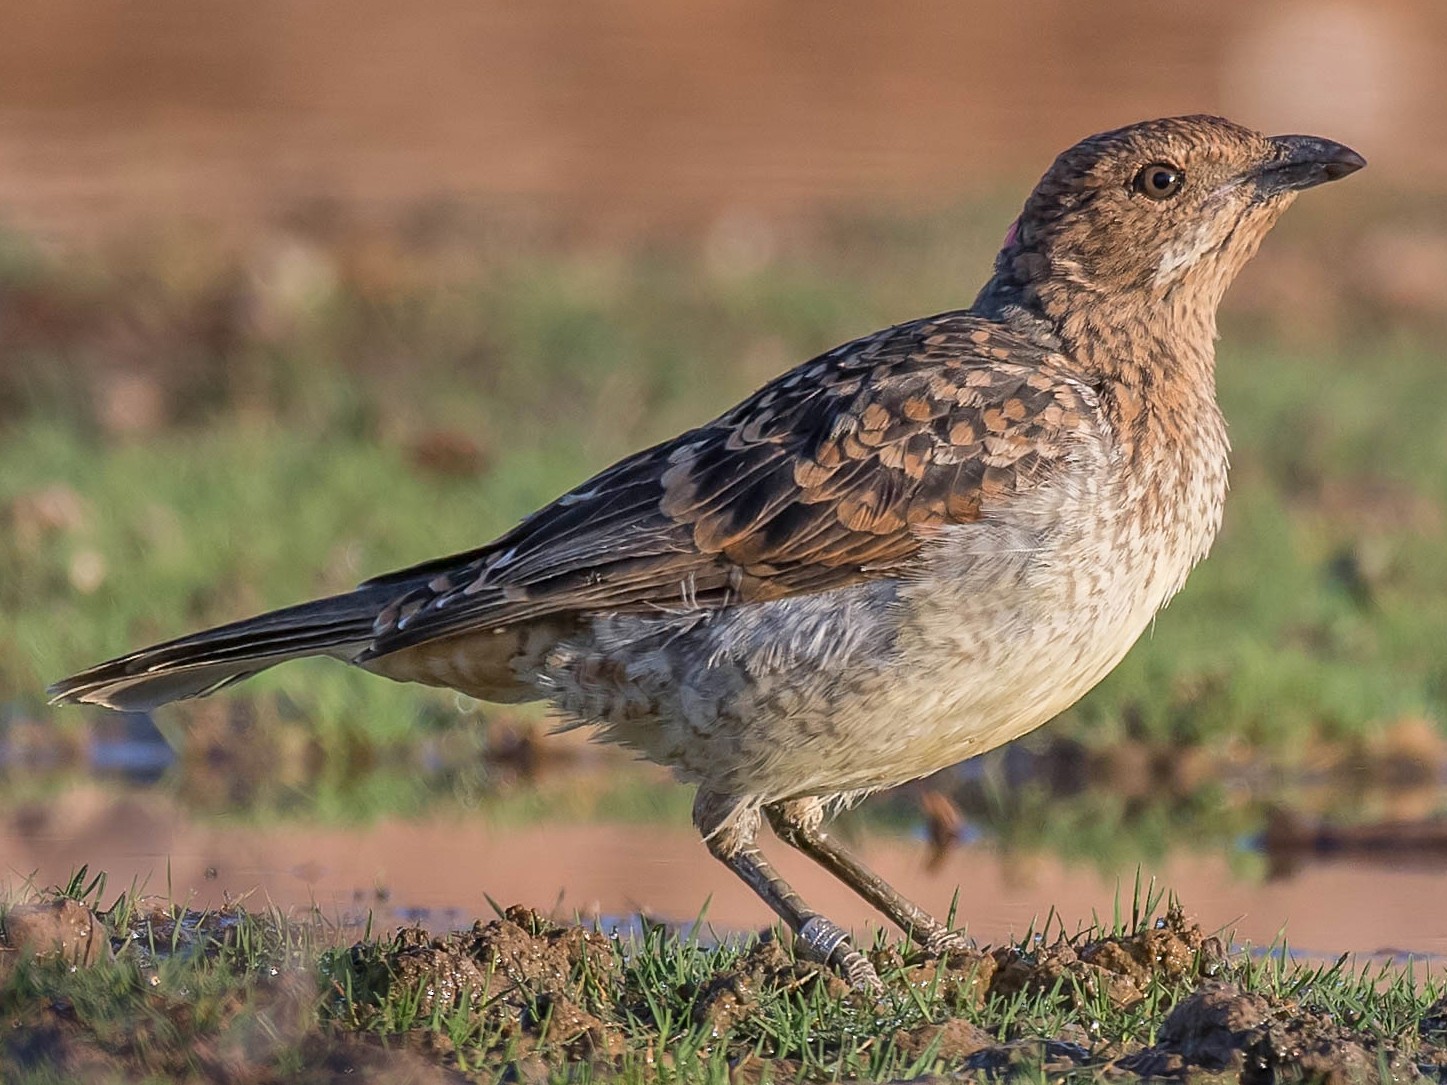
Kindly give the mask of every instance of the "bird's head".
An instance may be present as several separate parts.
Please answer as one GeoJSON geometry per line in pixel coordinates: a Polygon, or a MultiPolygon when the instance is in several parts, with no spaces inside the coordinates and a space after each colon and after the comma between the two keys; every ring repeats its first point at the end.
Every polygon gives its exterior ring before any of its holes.
{"type": "Polygon", "coordinates": [[[996,282],[1010,285],[1028,303],[1047,309],[1086,300],[1119,299],[1156,308],[1162,303],[1214,309],[1228,285],[1299,190],[1342,177],[1366,165],[1363,158],[1345,146],[1322,138],[1297,135],[1268,137],[1219,117],[1189,116],[1148,121],[1086,138],[1059,156],[1030,195],[996,262],[996,282]]]}

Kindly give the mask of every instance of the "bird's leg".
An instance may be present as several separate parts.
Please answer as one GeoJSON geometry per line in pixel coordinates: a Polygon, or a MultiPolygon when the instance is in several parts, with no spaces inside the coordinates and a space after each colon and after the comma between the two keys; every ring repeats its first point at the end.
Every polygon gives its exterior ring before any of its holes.
{"type": "Polygon", "coordinates": [[[935,956],[972,947],[966,936],[949,928],[896,890],[821,830],[825,803],[816,797],[769,804],[764,809],[772,827],[781,840],[813,859],[906,932],[911,939],[935,956]]]}
{"type": "Polygon", "coordinates": [[[693,819],[711,853],[744,880],[788,925],[810,956],[836,969],[856,988],[876,992],[883,987],[870,961],[854,947],[847,932],[825,916],[809,908],[760,851],[755,840],[761,823],[757,808],[734,798],[700,790],[694,804],[693,819]]]}

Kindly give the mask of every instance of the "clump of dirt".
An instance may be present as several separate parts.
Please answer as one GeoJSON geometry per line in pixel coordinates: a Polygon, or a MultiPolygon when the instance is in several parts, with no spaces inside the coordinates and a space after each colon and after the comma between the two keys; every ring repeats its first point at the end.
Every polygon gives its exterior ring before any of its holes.
{"type": "Polygon", "coordinates": [[[1414,1069],[1390,1048],[1380,1046],[1367,1034],[1352,1031],[1326,1013],[1289,1001],[1276,1002],[1258,994],[1246,993],[1231,983],[1213,982],[1203,986],[1175,1007],[1162,1026],[1157,1044],[1118,1062],[1119,1067],[1145,1077],[1185,1077],[1199,1071],[1230,1071],[1246,1085],[1263,1085],[1283,1079],[1322,1082],[1332,1084],[1378,1080],[1384,1067],[1394,1080],[1397,1076],[1415,1077],[1414,1069]]]}
{"type": "Polygon", "coordinates": [[[986,988],[989,996],[1009,997],[1023,991],[1038,992],[1059,988],[1064,996],[1079,1004],[1082,996],[1104,992],[1114,1007],[1127,1009],[1142,1001],[1152,979],[1177,980],[1213,974],[1224,957],[1225,950],[1218,939],[1206,936],[1198,924],[1188,921],[1177,906],[1149,928],[1132,933],[1079,942],[1062,934],[1054,943],[1033,950],[1010,946],[994,951],[995,970],[986,988]]]}
{"type": "MultiPolygon", "coordinates": [[[[881,977],[902,977],[906,984],[959,1011],[982,1008],[990,998],[1057,990],[1075,1006],[1102,991],[1116,1008],[1128,1008],[1142,1001],[1153,979],[1173,981],[1211,975],[1225,954],[1221,944],[1174,907],[1152,927],[1131,933],[1082,941],[1062,935],[1052,944],[1023,949],[1012,945],[991,951],[962,950],[938,959],[913,963],[894,946],[875,950],[870,957],[881,977]]],[[[831,999],[859,998],[833,971],[817,963],[792,957],[776,939],[765,938],[703,987],[694,1003],[694,1020],[710,1025],[713,1036],[720,1036],[757,1013],[762,994],[821,986],[831,999]]],[[[958,1017],[895,1032],[894,1040],[905,1051],[920,1055],[934,1043],[945,1059],[964,1059],[990,1049],[1007,1061],[1021,1053],[1004,1051],[990,1034],[958,1017]]]]}
{"type": "Polygon", "coordinates": [[[1416,1063],[1424,1072],[1439,1080],[1447,1079],[1447,994],[1440,997],[1427,1009],[1418,1023],[1419,1045],[1415,1055],[1416,1063]]]}
{"type": "Polygon", "coordinates": [[[1162,1028],[1158,1044],[1126,1061],[1126,1065],[1148,1075],[1179,1073],[1192,1066],[1208,1069],[1245,1069],[1247,1047],[1255,1046],[1258,1032],[1270,1021],[1272,1008],[1265,997],[1243,992],[1233,984],[1221,982],[1206,985],[1183,1001],[1171,1012],[1162,1028]]]}
{"type": "MultiPolygon", "coordinates": [[[[222,946],[234,943],[237,932],[247,919],[246,913],[236,906],[200,911],[179,905],[159,896],[145,896],[134,901],[123,922],[116,925],[116,936],[129,945],[143,965],[150,967],[167,957],[183,957],[195,954],[212,955],[222,946]]],[[[109,920],[115,925],[118,918],[112,915],[109,920]]]]}
{"type": "Polygon", "coordinates": [[[908,1030],[896,1030],[893,1038],[896,1047],[912,1059],[916,1060],[931,1050],[937,1058],[949,1061],[961,1060],[996,1046],[997,1042],[995,1036],[977,1025],[959,1018],[952,1018],[942,1023],[924,1025],[908,1030]]]}
{"type": "Polygon", "coordinates": [[[906,966],[896,950],[888,948],[875,952],[873,960],[881,976],[902,969],[906,982],[912,987],[922,991],[928,991],[954,1006],[979,1008],[985,1003],[999,968],[999,961],[994,953],[971,950],[956,951],[938,959],[906,966]]]}
{"type": "Polygon", "coordinates": [[[421,1014],[470,1007],[491,1017],[504,1039],[513,1040],[518,1051],[555,1052],[565,1058],[610,1057],[622,1052],[622,1035],[599,1015],[612,1001],[607,979],[614,967],[613,951],[606,936],[579,926],[561,926],[530,909],[512,906],[500,919],[435,938],[420,928],[404,928],[381,954],[363,942],[352,949],[352,965],[361,989],[370,991],[378,1004],[401,997],[416,998],[421,1014]]]}
{"type": "Polygon", "coordinates": [[[693,1014],[696,1022],[709,1025],[714,1036],[721,1035],[756,1012],[760,994],[798,990],[820,984],[832,999],[842,999],[853,994],[847,983],[827,967],[811,961],[793,958],[775,938],[767,936],[762,938],[731,967],[717,974],[705,984],[694,1003],[693,1014]]]}
{"type": "Polygon", "coordinates": [[[251,998],[236,992],[215,1002],[147,987],[131,1013],[107,1018],[101,1026],[66,998],[47,997],[9,1008],[6,1029],[0,1031],[0,1080],[46,1080],[92,1083],[131,1081],[224,1083],[228,1085],[291,1085],[299,1081],[324,1085],[406,1082],[410,1085],[459,1085],[470,1080],[405,1045],[385,1045],[379,1037],[315,1028],[316,989],[312,977],[293,973],[254,987],[251,998]]]}
{"type": "Polygon", "coordinates": [[[30,953],[37,957],[55,957],[75,966],[88,967],[114,957],[107,932],[90,908],[80,901],[63,897],[58,899],[14,905],[5,915],[3,929],[3,949],[8,950],[1,959],[4,968],[21,953],[30,953]]]}
{"type": "Polygon", "coordinates": [[[988,1080],[1062,1080],[1073,1071],[1089,1065],[1092,1060],[1091,1052],[1083,1045],[1067,1041],[1028,1038],[984,1048],[964,1061],[962,1068],[968,1071],[983,1071],[988,1080]]]}
{"type": "MultiPolygon", "coordinates": [[[[435,939],[419,928],[407,928],[398,932],[390,953],[378,962],[386,971],[374,988],[380,998],[416,992],[420,1011],[426,1014],[438,1009],[453,1009],[469,997],[478,1002],[492,994],[491,978],[471,952],[468,934],[451,934],[435,939]]],[[[480,925],[475,925],[473,934],[479,933],[480,925]]]]}
{"type": "Polygon", "coordinates": [[[1426,1040],[1447,1040],[1447,995],[1442,995],[1424,1013],[1418,1025],[1420,1035],[1426,1040]]]}
{"type": "Polygon", "coordinates": [[[794,1059],[768,1058],[751,1053],[734,1060],[729,1066],[728,1085],[767,1085],[771,1083],[795,1081],[800,1079],[802,1063],[794,1059]]]}

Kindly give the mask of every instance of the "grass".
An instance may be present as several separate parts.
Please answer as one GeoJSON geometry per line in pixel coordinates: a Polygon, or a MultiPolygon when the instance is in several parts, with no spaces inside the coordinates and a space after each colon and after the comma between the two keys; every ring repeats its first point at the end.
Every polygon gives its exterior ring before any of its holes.
{"type": "Polygon", "coordinates": [[[1148,733],[1192,738],[1235,733],[1257,743],[1294,742],[1314,733],[1340,737],[1386,719],[1416,714],[1443,720],[1445,669],[1433,647],[1447,629],[1438,518],[1447,496],[1439,466],[1447,449],[1447,427],[1427,419],[1435,358],[1425,353],[1361,352],[1334,360],[1225,348],[1219,384],[1235,447],[1235,480],[1221,542],[1170,609],[1161,616],[1150,639],[1079,713],[1082,722],[1133,719],[1148,733]]]}
{"type": "MultiPolygon", "coordinates": [[[[934,1072],[1034,1080],[1118,1080],[1230,1071],[1269,1071],[1285,1081],[1419,1067],[1435,1075],[1446,1055],[1437,981],[1405,967],[1300,962],[1279,945],[1264,953],[1230,951],[1189,922],[1178,904],[1141,885],[1113,916],[1068,933],[1053,916],[1018,943],[931,963],[881,935],[870,950],[886,986],[879,998],[856,994],[819,966],[797,959],[777,935],[709,941],[654,925],[628,936],[554,922],[520,907],[441,939],[410,929],[344,931],[313,915],[294,917],[234,909],[201,915],[174,903],[122,893],[103,911],[104,880],[81,874],[61,890],[34,895],[44,908],[76,908],[107,935],[114,951],[79,967],[42,943],[0,952],[1,1071],[6,1082],[86,1081],[492,1081],[501,1077],[536,1081],[903,1080],[934,1072]]],[[[10,901],[6,929],[17,927],[10,901]]]]}

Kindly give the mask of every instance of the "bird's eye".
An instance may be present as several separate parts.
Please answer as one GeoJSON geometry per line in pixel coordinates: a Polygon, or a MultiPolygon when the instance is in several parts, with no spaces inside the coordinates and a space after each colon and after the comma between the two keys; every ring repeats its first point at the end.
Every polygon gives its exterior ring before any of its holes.
{"type": "Polygon", "coordinates": [[[1182,186],[1185,177],[1178,168],[1168,163],[1156,162],[1146,166],[1137,173],[1134,182],[1134,189],[1152,200],[1164,200],[1177,194],[1182,186]]]}

